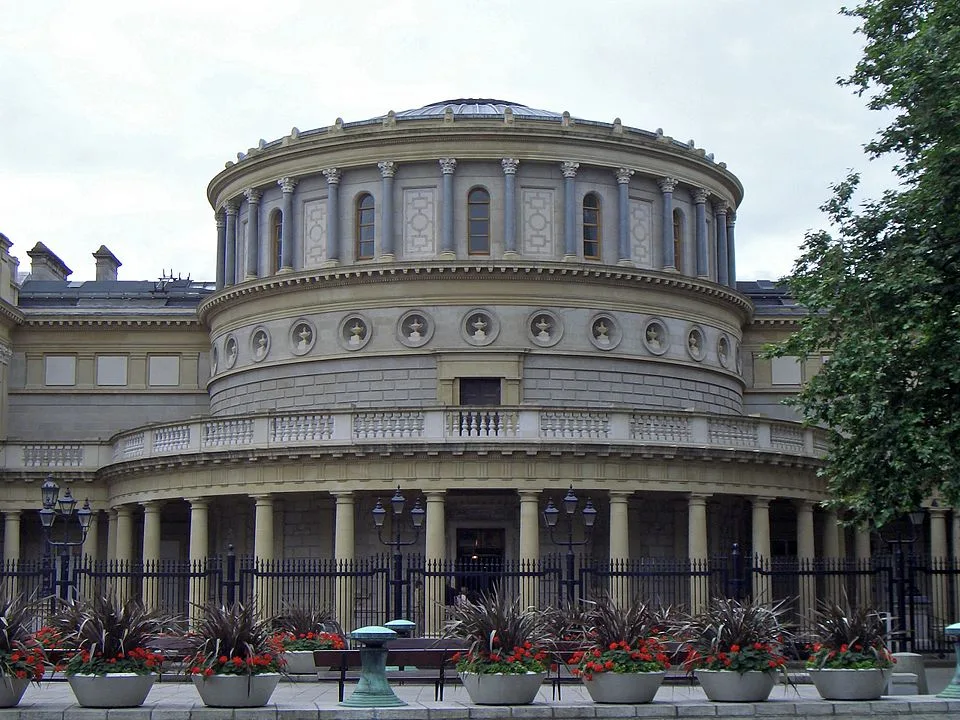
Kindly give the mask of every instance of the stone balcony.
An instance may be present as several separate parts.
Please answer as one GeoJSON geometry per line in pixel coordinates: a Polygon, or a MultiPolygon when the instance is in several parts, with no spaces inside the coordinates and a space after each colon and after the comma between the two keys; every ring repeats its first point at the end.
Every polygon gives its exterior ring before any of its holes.
{"type": "Polygon", "coordinates": [[[435,446],[435,450],[476,447],[527,450],[542,445],[556,446],[573,441],[582,452],[592,445],[601,446],[698,449],[712,455],[734,452],[775,454],[810,461],[824,455],[827,437],[822,431],[792,423],[756,417],[708,415],[690,411],[666,412],[517,406],[513,407],[418,408],[389,411],[359,410],[267,414],[234,418],[200,419],[144,427],[118,434],[105,443],[9,443],[0,451],[6,471],[90,473],[114,464],[173,456],[242,452],[275,452],[301,448],[330,449],[392,446],[435,446]]]}

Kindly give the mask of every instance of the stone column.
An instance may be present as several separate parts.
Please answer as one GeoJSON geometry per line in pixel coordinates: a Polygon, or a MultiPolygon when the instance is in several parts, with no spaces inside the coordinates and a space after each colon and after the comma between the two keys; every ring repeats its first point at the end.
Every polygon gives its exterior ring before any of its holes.
{"type": "Polygon", "coordinates": [[[628,517],[629,499],[633,492],[625,491],[609,491],[609,506],[610,510],[609,531],[609,553],[611,577],[610,588],[611,597],[622,607],[626,607],[630,600],[630,580],[627,574],[630,557],[629,542],[629,522],[628,517]]]}
{"type": "Polygon", "coordinates": [[[635,171],[627,168],[619,168],[616,172],[618,187],[618,264],[624,266],[633,266],[630,243],[629,185],[631,177],[635,171]]]}
{"type": "Polygon", "coordinates": [[[223,289],[225,282],[226,244],[226,222],[223,208],[219,211],[215,212],[215,220],[217,232],[216,280],[216,289],[219,290],[223,289]]]}
{"type": "MultiPolygon", "coordinates": [[[[122,573],[131,571],[133,546],[132,509],[130,505],[119,505],[116,509],[116,561],[118,568],[122,573]]],[[[116,582],[117,594],[122,602],[129,598],[131,590],[127,581],[121,577],[116,582]]]]}
{"type": "Polygon", "coordinates": [[[564,178],[564,261],[577,261],[580,254],[577,245],[576,222],[576,174],[580,164],[572,161],[566,161],[561,164],[561,171],[564,178]]]}
{"type": "Polygon", "coordinates": [[[662,194],[662,269],[675,270],[677,266],[674,249],[673,222],[672,193],[678,182],[675,178],[664,177],[657,182],[662,194]]]}
{"type": "Polygon", "coordinates": [[[426,574],[423,592],[423,603],[422,616],[424,634],[436,636],[442,632],[445,621],[445,578],[442,573],[446,565],[446,537],[445,504],[446,492],[441,490],[424,492],[426,504],[425,535],[426,574]]]}
{"type": "MultiPolygon", "coordinates": [[[[707,514],[706,502],[709,495],[694,493],[689,493],[688,498],[688,554],[694,570],[702,570],[708,561],[709,552],[707,514]]],[[[709,602],[709,573],[691,576],[691,588],[690,607],[692,612],[697,613],[706,608],[709,602]]]]}
{"type": "Polygon", "coordinates": [[[816,556],[815,551],[813,507],[812,502],[804,500],[797,502],[796,508],[797,516],[797,537],[798,559],[800,563],[799,592],[799,613],[802,621],[811,617],[816,606],[816,578],[813,572],[814,561],[816,556]]]}
{"type": "Polygon", "coordinates": [[[856,567],[858,571],[857,596],[853,601],[857,606],[874,606],[871,575],[866,570],[870,568],[872,553],[870,531],[858,528],[855,533],[855,553],[856,567]]]}
{"type": "Polygon", "coordinates": [[[94,509],[85,539],[81,554],[89,557],[92,562],[97,562],[99,558],[98,548],[99,544],[99,534],[100,512],[94,509]]]}
{"type": "Polygon", "coordinates": [[[236,284],[237,273],[236,269],[237,231],[237,221],[238,205],[236,200],[229,200],[224,203],[223,209],[225,220],[225,243],[224,266],[224,288],[236,284]]]}
{"type": "Polygon", "coordinates": [[[144,576],[142,582],[142,595],[144,604],[149,608],[158,609],[159,579],[157,574],[160,557],[161,529],[161,514],[162,503],[158,501],[149,501],[142,504],[144,514],[143,529],[143,564],[144,576]]]}
{"type": "MultiPolygon", "coordinates": [[[[842,554],[840,546],[840,528],[836,511],[828,509],[824,512],[823,523],[822,556],[826,560],[828,570],[840,571],[842,554]]],[[[825,595],[826,599],[836,601],[842,600],[843,594],[841,590],[842,575],[829,575],[825,578],[826,584],[825,595]]]]}
{"type": "Polygon", "coordinates": [[[334,556],[338,572],[342,573],[336,578],[336,599],[335,604],[337,619],[346,631],[355,627],[356,603],[355,584],[351,573],[354,569],[355,551],[355,499],[353,491],[335,491],[331,493],[335,499],[335,531],[334,556]]]}
{"type": "Polygon", "coordinates": [[[708,191],[702,188],[697,188],[694,192],[694,199],[696,206],[696,270],[698,277],[704,278],[709,276],[708,246],[707,237],[706,211],[705,206],[708,195],[708,191]]]}
{"type": "Polygon", "coordinates": [[[298,179],[291,177],[285,177],[278,180],[282,192],[281,251],[281,262],[280,273],[290,272],[294,271],[294,253],[295,241],[293,227],[293,218],[294,212],[293,195],[298,179]]]}
{"type": "Polygon", "coordinates": [[[728,212],[726,230],[727,230],[728,282],[730,287],[736,289],[736,272],[735,249],[735,221],[736,217],[735,213],[732,209],[728,212]]]}
{"type": "MultiPolygon", "coordinates": [[[[751,501],[752,505],[752,535],[753,557],[751,561],[751,567],[756,568],[758,563],[764,568],[768,569],[771,556],[770,524],[769,519],[769,504],[773,498],[767,497],[752,497],[751,501]]],[[[755,598],[770,604],[773,600],[771,591],[769,575],[758,572],[754,568],[753,577],[753,594],[755,598]]]]}
{"type": "Polygon", "coordinates": [[[512,158],[502,158],[501,164],[504,174],[504,258],[517,257],[517,244],[516,227],[517,223],[516,212],[516,174],[519,160],[512,158]]]}
{"type": "Polygon", "coordinates": [[[340,264],[339,210],[339,189],[341,177],[341,171],[336,168],[328,168],[321,171],[326,179],[328,189],[327,204],[327,241],[326,258],[324,266],[333,267],[340,264]]]}
{"type": "Polygon", "coordinates": [[[259,234],[259,206],[262,192],[253,188],[249,188],[243,192],[247,200],[247,219],[245,255],[245,268],[244,277],[245,281],[256,279],[258,275],[258,265],[260,249],[259,234]]]}
{"type": "Polygon", "coordinates": [[[112,564],[116,562],[117,556],[117,513],[115,509],[110,509],[107,511],[108,515],[107,557],[108,563],[112,564]]]}
{"type": "MultiPolygon", "coordinates": [[[[275,558],[274,549],[274,497],[269,494],[252,496],[255,502],[255,517],[254,554],[257,567],[263,570],[272,570],[275,558]]],[[[257,577],[255,585],[256,610],[261,617],[269,617],[273,615],[278,604],[274,595],[274,583],[271,578],[257,577]]]]}
{"type": "MultiPolygon", "coordinates": [[[[19,509],[9,508],[3,511],[4,523],[3,568],[13,572],[15,564],[19,565],[20,557],[20,537],[21,513],[19,509]]],[[[15,575],[11,575],[7,583],[8,597],[15,597],[19,591],[19,578],[15,575]]]]}
{"type": "Polygon", "coordinates": [[[440,158],[439,162],[442,174],[442,211],[441,234],[441,247],[440,260],[456,260],[456,254],[454,228],[454,199],[453,176],[457,162],[455,158],[440,158]]]}
{"type": "Polygon", "coordinates": [[[721,199],[715,198],[713,202],[715,215],[716,238],[717,248],[717,282],[722,285],[729,285],[729,265],[727,237],[727,203],[721,199]]]}
{"type": "Polygon", "coordinates": [[[521,565],[521,571],[533,573],[521,580],[521,599],[524,606],[539,606],[539,582],[535,574],[540,561],[540,545],[539,504],[540,492],[536,490],[518,490],[520,501],[520,520],[519,557],[521,565]]]}
{"type": "Polygon", "coordinates": [[[945,627],[956,621],[952,616],[950,609],[949,586],[947,570],[952,564],[948,549],[946,519],[947,508],[931,507],[928,511],[930,519],[930,550],[931,566],[934,571],[942,571],[932,573],[932,605],[934,626],[930,628],[933,637],[940,637],[945,627]]]}
{"type": "Polygon", "coordinates": [[[381,237],[380,260],[386,262],[391,262],[395,259],[394,240],[394,211],[393,207],[394,193],[394,178],[396,170],[396,162],[385,160],[377,163],[381,174],[381,198],[380,202],[381,212],[381,228],[380,233],[381,237]]]}
{"type": "Polygon", "coordinates": [[[189,561],[190,569],[194,576],[190,581],[190,604],[191,627],[195,627],[201,616],[200,610],[208,601],[208,592],[207,579],[205,574],[209,552],[209,503],[206,498],[194,497],[186,499],[190,506],[189,553],[189,561]]]}

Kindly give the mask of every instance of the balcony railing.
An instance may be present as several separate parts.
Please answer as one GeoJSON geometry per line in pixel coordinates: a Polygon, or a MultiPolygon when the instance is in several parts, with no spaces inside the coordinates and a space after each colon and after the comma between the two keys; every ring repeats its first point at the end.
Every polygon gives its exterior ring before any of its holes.
{"type": "Polygon", "coordinates": [[[364,410],[288,414],[281,413],[239,418],[207,418],[140,428],[114,436],[110,443],[46,443],[8,444],[2,451],[6,470],[58,469],[89,472],[113,463],[183,454],[321,446],[379,444],[467,444],[474,443],[555,444],[572,439],[579,445],[604,444],[690,447],[718,450],[762,451],[807,457],[821,456],[827,441],[822,431],[787,422],[753,417],[717,416],[685,411],[666,412],[615,410],[514,407],[458,407],[384,411],[364,410]]]}

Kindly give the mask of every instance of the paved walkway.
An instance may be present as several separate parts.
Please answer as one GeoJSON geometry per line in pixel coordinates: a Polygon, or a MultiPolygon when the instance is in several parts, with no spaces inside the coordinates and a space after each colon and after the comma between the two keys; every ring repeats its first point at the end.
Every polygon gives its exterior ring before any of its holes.
{"type": "Polygon", "coordinates": [[[342,708],[337,702],[337,683],[282,682],[266,708],[228,710],[203,707],[192,683],[166,682],[156,684],[142,708],[110,711],[79,708],[66,682],[45,682],[39,687],[31,685],[18,708],[0,710],[0,720],[218,720],[454,720],[460,718],[495,720],[502,718],[556,718],[566,720],[633,717],[662,718],[772,716],[814,719],[835,716],[851,719],[875,719],[876,715],[921,718],[925,720],[955,720],[960,717],[960,701],[945,701],[932,696],[894,696],[870,703],[846,703],[821,701],[811,685],[775,688],[768,702],[753,704],[709,703],[697,686],[662,686],[653,703],[646,705],[595,705],[581,686],[572,684],[562,687],[562,701],[551,700],[551,687],[545,683],[534,705],[502,707],[472,705],[461,685],[446,688],[444,701],[435,703],[433,685],[407,685],[394,687],[398,695],[408,707],[373,709],[342,708]]]}

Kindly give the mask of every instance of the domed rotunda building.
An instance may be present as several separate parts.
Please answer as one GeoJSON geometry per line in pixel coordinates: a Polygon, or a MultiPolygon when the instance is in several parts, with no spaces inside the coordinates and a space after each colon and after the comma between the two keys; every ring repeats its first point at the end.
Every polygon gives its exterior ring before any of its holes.
{"type": "MultiPolygon", "coordinates": [[[[6,240],[2,325],[5,459],[4,557],[39,556],[38,487],[48,473],[96,511],[84,552],[100,561],[201,561],[232,545],[239,555],[270,561],[323,558],[347,562],[403,550],[405,612],[427,614],[470,562],[533,568],[557,552],[612,569],[654,559],[703,559],[739,548],[762,555],[839,556],[847,549],[835,516],[817,507],[826,490],[817,473],[825,440],[779,403],[819,366],[820,358],[763,360],[759,349],[792,329],[797,311],[770,282],[736,283],[734,220],[744,190],[735,175],[700,147],[656,133],[488,99],[460,99],[262,141],[216,175],[207,188],[216,221],[216,285],[172,278],[156,283],[117,280],[118,259],[101,247],[97,282],[69,283],[69,269],[44,245],[33,248],[31,277],[19,284],[6,240]],[[418,534],[405,525],[397,548],[390,502],[400,487],[405,524],[416,501],[424,525],[418,534]],[[578,500],[571,537],[562,501],[571,487],[578,500]],[[554,536],[541,519],[549,499],[561,512],[554,536]],[[380,540],[373,520],[378,499],[388,515],[380,540]],[[582,523],[587,499],[597,515],[589,534],[582,523]]],[[[343,616],[380,599],[342,590],[336,601],[343,616]]],[[[528,583],[519,588],[533,602],[544,590],[528,583]]]]}

